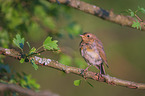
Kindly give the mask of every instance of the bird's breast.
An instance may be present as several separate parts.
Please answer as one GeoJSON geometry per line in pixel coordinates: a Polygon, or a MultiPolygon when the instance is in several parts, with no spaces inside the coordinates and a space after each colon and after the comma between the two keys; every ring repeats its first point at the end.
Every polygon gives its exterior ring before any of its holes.
{"type": "Polygon", "coordinates": [[[98,50],[88,49],[86,50],[86,54],[93,58],[94,58],[98,59],[99,57],[99,53],[95,51],[97,51],[98,50]]]}
{"type": "Polygon", "coordinates": [[[92,65],[100,65],[102,62],[102,60],[99,54],[99,52],[96,47],[93,46],[93,47],[89,45],[90,46],[85,45],[87,46],[82,46],[81,49],[81,53],[82,55],[86,61],[88,63],[92,65]]]}

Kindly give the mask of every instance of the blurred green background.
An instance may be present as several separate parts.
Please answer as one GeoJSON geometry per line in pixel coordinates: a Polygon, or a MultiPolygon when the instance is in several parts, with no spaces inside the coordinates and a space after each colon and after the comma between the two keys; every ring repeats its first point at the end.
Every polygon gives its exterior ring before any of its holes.
{"type": "MultiPolygon", "coordinates": [[[[58,44],[62,51],[63,52],[59,54],[51,52],[45,52],[41,55],[46,58],[49,58],[63,62],[70,66],[85,68],[88,64],[84,64],[84,61],[80,54],[79,49],[79,44],[81,40],[79,34],[83,32],[90,32],[95,34],[103,43],[107,57],[110,69],[106,68],[107,74],[122,79],[143,83],[145,83],[145,32],[135,29],[130,28],[109,22],[101,19],[94,16],[60,4],[61,5],[50,3],[44,0],[36,0],[32,1],[26,0],[12,0],[14,1],[6,0],[0,0],[0,46],[7,48],[11,48],[15,47],[11,44],[13,36],[15,38],[16,33],[20,33],[31,45],[37,48],[42,45],[47,36],[52,36],[54,40],[58,40],[58,44]],[[62,60],[66,58],[68,60],[62,60]],[[80,63],[82,65],[76,65],[80,63]]],[[[17,72],[24,72],[32,75],[40,85],[42,90],[49,90],[62,96],[110,96],[145,96],[145,91],[141,90],[129,89],[124,87],[108,85],[108,84],[97,82],[93,80],[87,80],[95,87],[93,88],[90,86],[83,80],[79,87],[73,86],[73,81],[77,79],[84,79],[79,76],[72,74],[65,74],[62,72],[55,69],[41,66],[40,65],[38,71],[34,70],[34,69],[30,63],[26,63],[20,64],[19,61],[10,57],[6,57],[4,60],[4,64],[9,64],[10,67],[17,72]]],[[[145,0],[81,0],[108,10],[113,10],[117,14],[122,14],[127,15],[122,12],[128,9],[137,10],[138,6],[145,7],[145,0]]],[[[145,14],[138,14],[140,18],[145,19],[145,14]]],[[[96,71],[95,67],[92,67],[88,70],[96,71]]],[[[29,47],[25,46],[26,53],[29,47]]]]}

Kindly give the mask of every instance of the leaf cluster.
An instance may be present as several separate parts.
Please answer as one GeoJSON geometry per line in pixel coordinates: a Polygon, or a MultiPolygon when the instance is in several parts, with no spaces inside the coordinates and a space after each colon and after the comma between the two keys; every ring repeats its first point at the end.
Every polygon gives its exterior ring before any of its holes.
{"type": "MultiPolygon", "coordinates": [[[[136,20],[134,21],[133,22],[132,27],[135,28],[140,29],[141,31],[141,27],[140,22],[143,22],[143,20],[138,17],[137,13],[141,12],[141,13],[145,14],[145,9],[142,7],[138,7],[138,9],[134,11],[130,9],[129,8],[126,12],[130,14],[130,16],[134,18],[136,20]]],[[[145,24],[144,25],[145,27],[145,24]]]]}
{"type": "MultiPolygon", "coordinates": [[[[22,86],[24,88],[28,88],[34,90],[39,90],[40,86],[40,85],[36,83],[36,80],[31,77],[32,76],[25,73],[23,71],[22,74],[16,72],[16,73],[10,69],[9,65],[0,63],[0,82],[6,84],[16,84],[22,86]]],[[[13,94],[18,94],[15,92],[11,93],[9,92],[5,92],[5,96],[10,96],[11,94],[14,96],[16,96],[13,94]]]]}
{"type": "MultiPolygon", "coordinates": [[[[53,38],[48,36],[45,41],[44,41],[42,46],[41,46],[37,49],[34,47],[31,48],[31,46],[29,42],[27,41],[26,45],[27,44],[29,48],[29,53],[28,54],[24,53],[23,49],[24,45],[25,39],[20,36],[20,34],[17,34],[15,38],[13,38],[13,42],[17,47],[21,49],[23,56],[21,60],[20,59],[20,63],[23,63],[25,60],[26,59],[31,56],[37,54],[38,54],[44,51],[48,50],[49,52],[49,50],[54,51],[58,51],[59,49],[57,43],[59,41],[55,40],[53,40],[51,39],[53,38]],[[40,49],[41,49],[43,50],[39,52],[40,49]]],[[[31,61],[32,65],[36,71],[38,68],[38,67],[35,63],[33,59],[31,61]]]]}

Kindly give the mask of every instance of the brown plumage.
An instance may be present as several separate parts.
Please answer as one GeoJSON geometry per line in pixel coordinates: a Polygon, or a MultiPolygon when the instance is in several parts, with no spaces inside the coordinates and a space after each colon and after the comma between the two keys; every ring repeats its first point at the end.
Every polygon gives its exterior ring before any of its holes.
{"type": "Polygon", "coordinates": [[[83,37],[82,38],[82,40],[80,44],[80,51],[83,58],[84,58],[88,65],[89,65],[85,70],[85,71],[88,70],[89,67],[90,66],[92,65],[96,67],[98,69],[100,69],[100,74],[105,74],[104,65],[103,67],[103,63],[104,61],[108,68],[108,66],[107,60],[106,56],[103,46],[102,42],[93,34],[91,33],[86,32],[88,33],[85,33],[79,36],[83,37]]]}

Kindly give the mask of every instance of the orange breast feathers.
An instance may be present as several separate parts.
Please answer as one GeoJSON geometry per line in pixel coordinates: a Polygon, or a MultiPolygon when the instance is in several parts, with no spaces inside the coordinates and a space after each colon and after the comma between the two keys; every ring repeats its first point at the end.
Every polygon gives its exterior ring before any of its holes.
{"type": "Polygon", "coordinates": [[[86,53],[93,58],[98,59],[100,58],[99,53],[98,53],[92,49],[87,48],[87,49],[86,53]]]}

